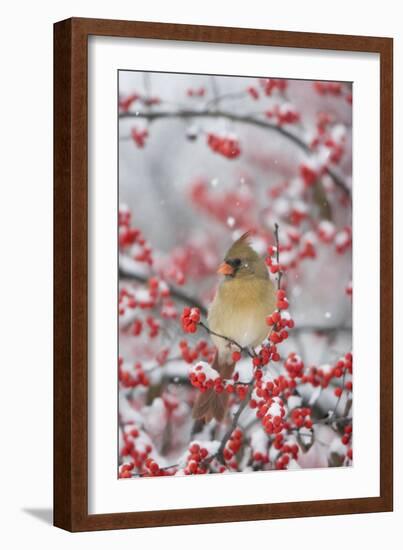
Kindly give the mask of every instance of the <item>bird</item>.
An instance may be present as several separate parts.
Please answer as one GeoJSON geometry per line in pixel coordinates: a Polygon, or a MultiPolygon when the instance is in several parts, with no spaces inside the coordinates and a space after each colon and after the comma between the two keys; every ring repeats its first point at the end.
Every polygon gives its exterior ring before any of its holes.
{"type": "MultiPolygon", "coordinates": [[[[216,351],[212,366],[224,380],[231,378],[235,367],[233,352],[240,349],[228,340],[231,340],[243,348],[253,349],[262,344],[268,334],[268,327],[265,319],[274,312],[276,304],[276,297],[274,285],[270,278],[265,261],[252,247],[250,243],[251,232],[246,232],[230,247],[217,271],[219,275],[223,276],[209,309],[207,319],[211,338],[216,348],[216,351]]],[[[227,392],[218,393],[212,388],[198,395],[194,403],[192,415],[194,419],[209,423],[214,417],[219,423],[223,420],[227,411],[229,395],[227,392]]]]}

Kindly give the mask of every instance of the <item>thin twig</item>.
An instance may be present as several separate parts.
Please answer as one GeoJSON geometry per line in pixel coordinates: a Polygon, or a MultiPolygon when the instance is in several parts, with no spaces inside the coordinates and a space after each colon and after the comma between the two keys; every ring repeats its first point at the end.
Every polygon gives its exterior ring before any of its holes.
{"type": "Polygon", "coordinates": [[[204,322],[200,321],[199,325],[205,329],[207,333],[223,339],[231,344],[237,346],[240,352],[246,352],[249,356],[249,357],[253,358],[254,356],[250,350],[246,347],[241,346],[239,343],[232,339],[228,337],[215,332],[210,329],[204,322]]]}
{"type": "MultiPolygon", "coordinates": [[[[279,226],[277,222],[274,225],[275,229],[274,230],[276,246],[276,256],[277,266],[280,266],[279,253],[279,226]]],[[[283,273],[281,269],[279,269],[277,277],[277,290],[280,290],[281,286],[281,281],[282,275],[283,273]]]]}
{"type": "Polygon", "coordinates": [[[248,387],[248,392],[245,398],[241,403],[237,411],[234,416],[230,427],[229,427],[222,440],[219,448],[217,452],[216,456],[222,463],[224,460],[223,453],[226,445],[231,436],[233,432],[236,428],[240,417],[249,402],[254,389],[254,384],[255,380],[253,379],[248,383],[249,389],[248,387]]]}

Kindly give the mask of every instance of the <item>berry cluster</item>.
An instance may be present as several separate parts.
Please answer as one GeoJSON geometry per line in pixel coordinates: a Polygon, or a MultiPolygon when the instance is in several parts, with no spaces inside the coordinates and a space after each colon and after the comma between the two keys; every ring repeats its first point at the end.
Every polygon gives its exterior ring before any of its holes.
{"type": "MultiPolygon", "coordinates": [[[[133,290],[124,287],[119,290],[119,314],[124,315],[127,310],[133,310],[139,308],[143,310],[148,309],[152,309],[156,305],[156,301],[151,295],[148,291],[144,290],[139,291],[133,290]]],[[[139,327],[139,331],[141,332],[141,327],[139,327]]]]}
{"type": "Polygon", "coordinates": [[[119,98],[119,110],[122,112],[127,113],[132,105],[134,103],[139,100],[141,96],[138,94],[134,92],[134,93],[127,95],[129,96],[119,98]]]}
{"type": "Polygon", "coordinates": [[[269,247],[269,254],[266,258],[266,263],[269,268],[269,269],[272,274],[275,274],[281,271],[284,271],[284,266],[278,262],[276,257],[275,256],[271,256],[270,251],[273,247],[269,247]]]}
{"type": "Polygon", "coordinates": [[[235,387],[230,383],[226,382],[225,391],[226,389],[227,393],[231,393],[235,390],[236,393],[239,399],[242,401],[246,399],[248,391],[248,386],[245,384],[237,383],[235,387]]]}
{"type": "Polygon", "coordinates": [[[236,469],[237,465],[235,460],[233,461],[234,458],[241,448],[243,443],[243,436],[242,431],[238,426],[232,433],[224,448],[223,453],[223,457],[230,467],[236,469]]]}
{"type": "Polygon", "coordinates": [[[309,163],[306,161],[301,163],[299,167],[299,173],[304,183],[306,188],[312,187],[323,173],[324,169],[320,169],[319,167],[309,163]]]}
{"type": "MultiPolygon", "coordinates": [[[[132,470],[135,468],[138,472],[142,471],[145,462],[153,450],[151,443],[146,442],[144,438],[149,438],[138,428],[136,426],[127,424],[122,432],[124,444],[120,452],[122,457],[130,457],[132,465],[130,469],[132,470]]],[[[125,470],[129,469],[127,466],[125,470]]]]}
{"type": "Polygon", "coordinates": [[[277,91],[283,93],[286,89],[289,83],[284,79],[268,78],[266,79],[260,79],[260,84],[263,89],[264,93],[268,96],[272,95],[273,91],[277,91]]]}
{"type": "Polygon", "coordinates": [[[201,361],[192,366],[189,375],[189,379],[192,385],[202,392],[212,389],[219,394],[225,392],[230,394],[235,393],[241,401],[246,398],[248,391],[248,385],[238,382],[239,373],[235,373],[232,380],[226,380],[220,377],[218,372],[214,369],[207,362],[201,361]]]}
{"type": "Polygon", "coordinates": [[[251,400],[249,404],[251,408],[257,408],[256,417],[260,419],[264,429],[267,434],[278,434],[285,428],[285,420],[286,410],[282,399],[276,396],[266,398],[266,394],[270,392],[265,388],[264,383],[261,382],[257,384],[257,388],[254,393],[255,397],[251,400]]]}
{"type": "Polygon", "coordinates": [[[205,95],[206,91],[204,87],[201,87],[197,88],[188,88],[186,93],[188,97],[202,97],[205,95]]]}
{"type": "MultiPolygon", "coordinates": [[[[288,338],[289,335],[287,329],[291,329],[296,325],[287,311],[280,312],[289,308],[289,304],[285,290],[279,289],[276,294],[277,301],[276,302],[276,311],[266,319],[267,324],[271,327],[271,330],[268,337],[270,342],[275,346],[288,338]]],[[[276,348],[271,350],[272,355],[277,352],[276,348]]],[[[279,357],[275,359],[279,360],[279,357]]]]}
{"type": "Polygon", "coordinates": [[[119,478],[131,478],[132,476],[132,472],[134,468],[134,463],[132,462],[128,462],[130,463],[126,463],[120,466],[119,473],[119,478]]]}
{"type": "Polygon", "coordinates": [[[206,474],[208,471],[208,466],[202,463],[208,458],[209,454],[208,450],[200,444],[196,442],[192,442],[189,446],[188,450],[188,454],[186,460],[186,465],[184,469],[185,475],[196,474],[206,474]]]}
{"type": "Polygon", "coordinates": [[[138,307],[138,303],[133,292],[131,292],[126,288],[121,288],[119,291],[118,305],[119,309],[119,315],[124,315],[127,309],[133,310],[138,307]]]}
{"type": "Polygon", "coordinates": [[[191,199],[195,206],[205,214],[215,219],[228,228],[228,220],[234,220],[236,227],[249,229],[255,225],[251,213],[255,206],[255,197],[250,187],[244,184],[240,187],[235,186],[234,188],[220,191],[215,189],[216,179],[211,182],[202,179],[198,179],[191,185],[191,199]]]}
{"type": "Polygon", "coordinates": [[[301,259],[315,259],[317,256],[317,238],[316,234],[312,231],[308,231],[302,236],[300,244],[299,257],[301,259]]]}
{"type": "MultiPolygon", "coordinates": [[[[281,289],[278,290],[276,295],[277,299],[276,304],[277,310],[272,313],[266,320],[267,324],[272,327],[272,330],[278,332],[286,331],[286,329],[290,329],[294,328],[295,324],[288,311],[283,311],[288,309],[289,305],[285,290],[281,289]]],[[[282,335],[282,339],[286,339],[289,335],[282,335]]],[[[279,341],[272,340],[276,343],[279,341]]]]}
{"type": "Polygon", "coordinates": [[[260,98],[259,93],[256,87],[254,86],[251,86],[247,87],[247,92],[250,96],[252,99],[257,100],[260,98]]]}
{"type": "MultiPolygon", "coordinates": [[[[130,291],[126,288],[121,288],[119,292],[119,315],[122,316],[138,308],[142,310],[151,309],[155,307],[162,295],[143,290],[139,291],[134,290],[130,291]]],[[[148,328],[148,335],[150,338],[154,338],[158,336],[161,328],[161,321],[149,314],[145,319],[133,318],[132,313],[130,315],[126,320],[131,323],[127,331],[132,335],[137,337],[144,333],[144,329],[148,328]]],[[[167,298],[163,300],[163,304],[170,300],[167,298]]],[[[161,316],[163,317],[166,315],[162,309],[161,316]]],[[[174,316],[176,318],[176,310],[174,316]]]]}
{"type": "Polygon", "coordinates": [[[161,281],[156,277],[150,277],[148,280],[148,286],[150,294],[155,300],[160,296],[165,297],[169,296],[169,289],[166,284],[162,281],[161,281]]]}
{"type": "Polygon", "coordinates": [[[251,461],[260,465],[266,464],[269,462],[268,451],[268,445],[269,441],[266,435],[259,430],[252,433],[250,440],[250,445],[252,453],[251,461]]]}
{"type": "Polygon", "coordinates": [[[289,376],[293,379],[298,378],[302,378],[304,371],[304,364],[302,360],[295,352],[290,352],[284,364],[285,369],[286,369],[289,376]]]}
{"type": "Polygon", "coordinates": [[[139,230],[131,227],[130,213],[119,211],[119,246],[123,249],[132,245],[137,242],[137,240],[142,238],[139,230]]]}
{"type": "Polygon", "coordinates": [[[135,319],[132,324],[131,330],[131,334],[134,336],[140,336],[143,330],[143,324],[142,320],[138,319],[135,319]]]}
{"type": "Polygon", "coordinates": [[[220,136],[216,134],[210,133],[207,136],[207,144],[214,152],[224,156],[229,159],[234,159],[240,156],[241,151],[239,143],[237,138],[228,136],[220,136]]]}
{"type": "Polygon", "coordinates": [[[261,368],[266,365],[271,361],[276,362],[280,360],[280,356],[277,350],[277,345],[270,343],[266,344],[263,344],[257,355],[253,357],[252,362],[255,369],[255,379],[260,380],[263,374],[261,368]]]}
{"type": "Polygon", "coordinates": [[[161,325],[160,321],[156,320],[151,316],[146,317],[146,324],[149,328],[149,332],[148,336],[152,339],[157,337],[159,334],[159,330],[160,332],[161,325]]]}
{"type": "MultiPolygon", "coordinates": [[[[140,467],[141,471],[138,475],[142,477],[170,476],[176,473],[176,468],[161,469],[156,461],[149,456],[144,462],[141,468],[140,467]]],[[[131,478],[133,475],[133,471],[135,468],[135,462],[128,462],[121,465],[119,472],[119,478],[131,478]]]]}
{"type": "Polygon", "coordinates": [[[180,352],[182,357],[186,363],[190,364],[197,360],[200,357],[206,360],[207,362],[212,361],[215,351],[215,347],[209,347],[208,343],[204,340],[200,340],[192,349],[189,345],[186,340],[181,340],[179,343],[180,352]]]}
{"type": "Polygon", "coordinates": [[[199,308],[193,307],[194,308],[185,307],[182,313],[181,317],[182,327],[184,332],[191,333],[195,333],[197,329],[197,326],[200,321],[200,317],[201,317],[199,308]]]}
{"type": "Polygon", "coordinates": [[[125,250],[130,248],[130,251],[135,248],[133,259],[140,262],[143,262],[151,266],[153,262],[151,247],[147,243],[140,230],[135,228],[131,227],[131,215],[129,210],[122,204],[119,208],[119,216],[118,220],[119,228],[119,245],[120,249],[125,250]]]}
{"type": "Polygon", "coordinates": [[[295,201],[290,201],[290,205],[289,220],[291,224],[295,226],[299,226],[302,222],[308,218],[308,214],[309,210],[305,202],[298,200],[293,200],[295,201]]]}
{"type": "Polygon", "coordinates": [[[210,366],[207,362],[202,361],[192,366],[189,374],[189,378],[192,385],[197,388],[202,392],[204,392],[214,387],[215,390],[219,393],[224,390],[224,387],[221,379],[217,371],[210,366]]]}
{"type": "Polygon", "coordinates": [[[336,229],[335,225],[331,222],[327,220],[321,220],[317,226],[317,233],[319,238],[323,243],[328,244],[332,242],[336,234],[336,229]]]}
{"type": "MultiPolygon", "coordinates": [[[[282,394],[287,399],[292,393],[296,386],[295,380],[286,378],[284,375],[280,375],[272,380],[263,380],[261,376],[257,378],[254,395],[255,396],[250,403],[251,408],[254,408],[262,406],[266,403],[271,402],[270,400],[274,397],[278,397],[282,394]]],[[[263,409],[263,413],[267,410],[263,409]]]]}
{"type": "Polygon", "coordinates": [[[299,450],[297,444],[288,445],[290,444],[282,444],[281,433],[279,439],[278,437],[278,441],[273,444],[277,449],[279,446],[280,453],[275,463],[275,469],[282,470],[286,469],[291,459],[297,460],[299,450]]]}
{"type": "Polygon", "coordinates": [[[280,105],[276,105],[265,113],[269,119],[274,119],[277,125],[281,127],[286,124],[294,124],[300,122],[300,114],[292,104],[284,103],[280,105]]]}
{"type": "Polygon", "coordinates": [[[155,476],[159,476],[163,473],[162,472],[156,461],[153,458],[149,457],[144,461],[144,466],[143,475],[152,477],[155,476]]]}
{"type": "Polygon", "coordinates": [[[259,462],[257,463],[267,464],[269,460],[268,457],[267,453],[263,453],[259,451],[255,451],[254,453],[253,451],[252,458],[253,462],[259,462]]]}
{"type": "Polygon", "coordinates": [[[130,134],[133,141],[137,146],[139,148],[144,148],[147,139],[149,135],[148,130],[144,128],[145,129],[139,129],[135,127],[133,127],[130,134]]]}
{"type": "Polygon", "coordinates": [[[156,360],[158,364],[158,365],[163,366],[166,362],[168,358],[169,354],[169,348],[162,348],[156,355],[156,360]]]}
{"type": "Polygon", "coordinates": [[[160,97],[152,96],[147,97],[135,92],[130,94],[119,98],[119,108],[120,112],[125,113],[129,112],[132,105],[138,101],[147,106],[157,105],[161,103],[160,97]]]}
{"type": "Polygon", "coordinates": [[[118,369],[118,378],[120,383],[123,388],[134,388],[140,386],[147,387],[149,384],[149,379],[144,371],[141,363],[137,362],[130,371],[127,367],[123,368],[123,364],[120,358],[118,369]]]}
{"type": "Polygon", "coordinates": [[[318,116],[316,126],[316,132],[310,142],[310,149],[315,152],[317,158],[322,158],[322,167],[326,167],[330,164],[339,164],[345,152],[346,136],[346,127],[342,124],[333,124],[333,116],[327,113],[321,112],[318,116]]]}
{"type": "MultiPolygon", "coordinates": [[[[143,333],[145,326],[150,328],[149,334],[152,338],[158,335],[161,324],[160,320],[150,315],[143,320],[133,317],[134,310],[137,308],[141,310],[149,310],[154,308],[160,304],[160,317],[167,319],[177,319],[178,313],[170,295],[170,291],[162,280],[155,288],[151,283],[148,289],[142,288],[122,287],[119,292],[119,315],[122,316],[126,315],[125,322],[132,322],[130,332],[134,336],[138,336],[143,333]]],[[[150,278],[149,282],[153,281],[150,278]]]]}
{"type": "Polygon", "coordinates": [[[331,82],[316,81],[314,84],[314,88],[318,94],[324,96],[324,95],[339,96],[342,94],[342,84],[338,82],[331,82]]]}
{"type": "Polygon", "coordinates": [[[349,445],[352,438],[352,426],[353,425],[349,424],[344,427],[344,435],[343,435],[341,440],[344,445],[349,445]]]}
{"type": "Polygon", "coordinates": [[[331,113],[323,111],[317,112],[316,123],[316,128],[317,136],[311,143],[311,148],[313,148],[318,144],[321,137],[326,136],[329,128],[335,121],[335,117],[331,113]],[[318,141],[315,140],[318,139],[318,141]]]}
{"type": "Polygon", "coordinates": [[[291,419],[296,428],[304,427],[310,429],[312,428],[313,424],[311,417],[312,411],[308,406],[304,408],[296,408],[292,410],[291,415],[291,419]]]}
{"type": "MultiPolygon", "coordinates": [[[[277,247],[271,246],[268,249],[268,255],[265,259],[271,273],[275,274],[280,271],[284,272],[288,270],[297,268],[301,260],[310,259],[315,259],[318,254],[318,248],[321,243],[325,245],[333,245],[337,254],[344,254],[351,247],[352,241],[352,236],[351,227],[347,226],[339,230],[330,222],[323,220],[314,226],[314,228],[302,233],[295,227],[288,227],[284,239],[285,243],[279,246],[280,260],[278,263],[275,252],[277,247]]],[[[288,214],[291,211],[287,210],[288,214]]]]}
{"type": "Polygon", "coordinates": [[[154,318],[150,316],[146,318],[145,322],[139,319],[134,320],[131,326],[130,333],[134,336],[140,336],[143,332],[143,328],[148,325],[149,330],[148,335],[150,338],[154,338],[158,336],[160,329],[161,325],[159,321],[154,319],[154,318]]]}
{"type": "MultiPolygon", "coordinates": [[[[341,378],[352,374],[352,353],[347,353],[344,357],[338,360],[334,366],[328,365],[323,365],[319,368],[314,366],[309,367],[302,377],[300,381],[304,384],[309,384],[315,387],[327,388],[332,380],[341,378]]],[[[352,391],[352,381],[346,381],[344,386],[347,391],[352,391]]],[[[341,395],[341,392],[337,391],[336,396],[341,395]]],[[[341,390],[341,388],[336,388],[337,390],[341,390]]]]}
{"type": "Polygon", "coordinates": [[[352,241],[352,230],[350,226],[346,226],[340,231],[335,235],[334,241],[337,253],[342,254],[351,247],[352,241]]]}

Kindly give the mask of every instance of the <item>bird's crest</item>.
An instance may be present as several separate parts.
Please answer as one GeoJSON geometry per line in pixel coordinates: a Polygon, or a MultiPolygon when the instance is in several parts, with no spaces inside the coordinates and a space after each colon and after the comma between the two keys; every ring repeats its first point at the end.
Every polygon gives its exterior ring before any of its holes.
{"type": "Polygon", "coordinates": [[[253,232],[251,229],[242,235],[233,243],[228,252],[226,256],[231,256],[239,254],[244,255],[245,253],[249,256],[252,256],[258,258],[258,254],[252,249],[250,242],[250,237],[252,236],[253,232]]]}
{"type": "Polygon", "coordinates": [[[240,237],[239,238],[236,242],[246,242],[249,246],[250,244],[249,240],[252,235],[253,231],[252,230],[248,230],[240,237]]]}

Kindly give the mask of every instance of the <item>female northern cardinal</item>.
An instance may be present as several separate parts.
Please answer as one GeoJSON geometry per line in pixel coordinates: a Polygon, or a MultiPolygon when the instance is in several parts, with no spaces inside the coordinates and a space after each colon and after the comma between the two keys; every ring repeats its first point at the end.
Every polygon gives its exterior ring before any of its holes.
{"type": "MultiPolygon", "coordinates": [[[[275,310],[275,291],[274,286],[269,278],[268,271],[264,261],[251,247],[248,241],[249,233],[245,233],[231,246],[217,272],[225,277],[219,286],[208,313],[208,324],[211,331],[237,342],[240,346],[253,348],[261,344],[268,334],[266,319],[275,310]]],[[[204,418],[207,423],[213,418],[219,421],[223,420],[226,411],[229,394],[225,392],[218,394],[212,388],[198,395],[193,410],[193,418],[198,419],[204,418]]],[[[216,355],[212,366],[219,372],[222,378],[227,379],[231,377],[235,366],[232,356],[233,351],[239,349],[225,339],[214,335],[210,335],[217,349],[216,355]]]]}

